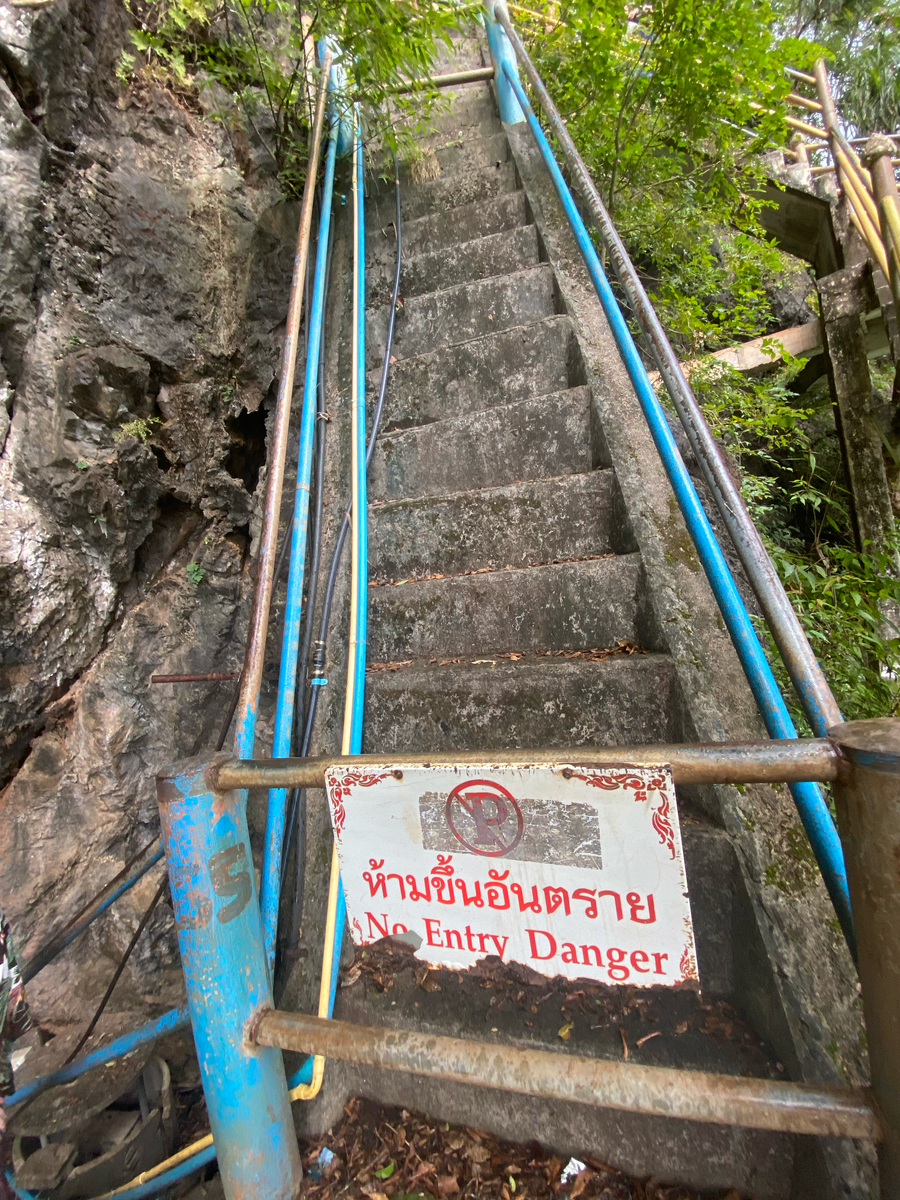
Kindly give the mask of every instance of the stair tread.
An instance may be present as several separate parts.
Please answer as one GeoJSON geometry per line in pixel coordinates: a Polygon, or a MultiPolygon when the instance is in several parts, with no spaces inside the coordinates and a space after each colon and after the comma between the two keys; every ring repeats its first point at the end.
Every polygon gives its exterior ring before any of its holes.
{"type": "Polygon", "coordinates": [[[388,431],[379,436],[370,469],[370,494],[373,499],[396,500],[428,495],[433,496],[536,479],[586,472],[600,463],[591,436],[591,401],[589,388],[579,387],[393,432],[388,431]]]}
{"type": "MultiPolygon", "coordinates": [[[[527,225],[477,238],[439,251],[403,258],[401,265],[400,295],[406,299],[428,294],[461,284],[507,274],[536,265],[539,261],[539,244],[535,226],[527,225]],[[435,288],[435,280],[439,280],[439,287],[435,288]]],[[[395,266],[385,264],[367,273],[368,302],[373,308],[390,302],[395,266]]]]}
{"type": "MultiPolygon", "coordinates": [[[[448,416],[460,415],[518,401],[534,394],[548,394],[581,383],[573,326],[567,316],[555,315],[527,325],[485,334],[481,338],[408,358],[391,366],[385,405],[383,428],[423,425],[448,416]]],[[[369,387],[378,389],[380,369],[368,374],[369,387]]]]}
{"type": "Polygon", "coordinates": [[[640,555],[634,554],[559,564],[501,570],[371,589],[368,646],[373,660],[393,661],[432,655],[445,657],[464,653],[476,656],[533,650],[574,650],[641,642],[644,633],[639,593],[644,584],[640,555]]]}
{"type": "MultiPolygon", "coordinates": [[[[528,223],[525,192],[518,190],[500,194],[481,201],[465,204],[449,212],[428,214],[403,223],[403,257],[444,249],[448,246],[528,223]]],[[[381,229],[366,238],[367,269],[381,263],[394,263],[396,255],[396,237],[392,227],[388,229],[381,229]]]]}
{"type": "Polygon", "coordinates": [[[454,663],[415,662],[402,670],[370,670],[367,676],[363,753],[373,753],[497,749],[531,747],[611,746],[674,742],[681,740],[674,665],[666,654],[619,655],[600,662],[529,655],[518,661],[473,662],[489,656],[467,654],[454,663]]]}
{"type": "Polygon", "coordinates": [[[370,573],[375,581],[424,576],[438,572],[456,574],[475,569],[530,565],[611,552],[626,553],[633,547],[615,474],[608,469],[444,495],[388,502],[370,507],[370,573]]]}
{"type": "MultiPolygon", "coordinates": [[[[518,187],[516,167],[512,160],[466,170],[442,173],[435,179],[401,188],[401,218],[405,221],[452,210],[476,203],[481,203],[487,198],[516,191],[518,187]]],[[[392,221],[395,217],[396,201],[393,189],[388,193],[380,195],[366,205],[366,226],[368,232],[392,221]]]]}
{"type": "MultiPolygon", "coordinates": [[[[410,299],[397,316],[394,334],[394,356],[398,359],[416,356],[436,349],[477,339],[490,329],[501,330],[539,321],[555,312],[557,303],[555,276],[550,265],[540,263],[509,274],[457,285],[410,299]]],[[[366,313],[366,348],[367,366],[373,367],[381,363],[384,353],[388,314],[386,306],[366,313]]]]}

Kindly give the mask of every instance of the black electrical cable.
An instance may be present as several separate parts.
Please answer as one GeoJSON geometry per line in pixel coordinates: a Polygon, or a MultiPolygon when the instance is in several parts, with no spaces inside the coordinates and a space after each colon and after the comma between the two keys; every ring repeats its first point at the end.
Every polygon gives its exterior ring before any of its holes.
{"type": "MultiPolygon", "coordinates": [[[[323,684],[327,655],[327,634],[336,583],[343,549],[350,527],[351,510],[348,506],[335,544],[327,580],[319,626],[319,636],[314,644],[309,700],[299,753],[302,758],[308,754],[320,688],[323,684]]],[[[402,245],[399,163],[394,155],[394,180],[396,209],[395,224],[397,241],[395,269],[385,349],[378,396],[366,453],[366,470],[371,461],[382,416],[388,382],[400,286],[402,245]]],[[[305,856],[298,853],[295,859],[295,884],[288,938],[284,950],[285,958],[296,958],[302,919],[305,875],[305,856]]],[[[296,809],[298,828],[298,846],[305,843],[306,807],[305,789],[300,789],[296,809]]]]}

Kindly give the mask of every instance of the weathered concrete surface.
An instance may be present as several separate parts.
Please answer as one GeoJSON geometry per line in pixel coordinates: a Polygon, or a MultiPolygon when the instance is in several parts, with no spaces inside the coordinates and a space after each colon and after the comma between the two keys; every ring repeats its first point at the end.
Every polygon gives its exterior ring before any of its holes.
{"type": "MultiPolygon", "coordinates": [[[[407,220],[448,210],[518,190],[515,165],[509,161],[488,164],[465,174],[441,174],[436,179],[408,191],[401,198],[401,219],[407,220]]],[[[395,219],[395,199],[392,188],[369,204],[365,215],[367,233],[371,233],[395,219]]]]}
{"type": "MultiPolygon", "coordinates": [[[[296,231],[296,205],[283,203],[261,148],[232,139],[200,109],[149,82],[121,91],[114,72],[129,29],[126,9],[106,0],[72,0],[30,8],[0,2],[0,50],[9,86],[0,83],[0,382],[10,423],[0,430],[0,594],[4,608],[2,651],[0,901],[30,955],[158,832],[154,777],[157,768],[214,742],[230,695],[227,686],[150,687],[151,672],[230,670],[241,662],[254,499],[264,458],[265,408],[277,367],[296,231]]],[[[88,1018],[157,883],[152,876],[122,900],[28,988],[38,1017],[51,1024],[88,1018]]],[[[116,992],[113,1008],[156,1011],[178,999],[182,985],[170,911],[162,904],[116,992]]]]}
{"type": "MultiPolygon", "coordinates": [[[[404,299],[425,294],[433,289],[434,279],[439,278],[445,287],[509,273],[536,265],[539,260],[539,246],[535,226],[523,226],[470,242],[461,243],[454,247],[404,260],[401,271],[400,294],[404,299]]],[[[367,302],[374,307],[389,303],[392,293],[394,273],[393,265],[385,265],[383,269],[367,273],[367,302]]]]}
{"type": "Polygon", "coordinates": [[[426,576],[441,571],[449,575],[466,571],[530,565],[609,553],[627,553],[633,546],[614,473],[609,469],[448,495],[382,504],[370,509],[370,577],[374,582],[426,576]]]}
{"type": "MultiPolygon", "coordinates": [[[[553,272],[548,266],[539,265],[512,274],[460,285],[413,298],[406,302],[397,318],[394,336],[394,353],[399,358],[413,357],[448,345],[469,341],[484,334],[485,328],[500,331],[541,319],[557,312],[553,272]]],[[[379,365],[383,357],[386,323],[383,310],[368,311],[366,322],[366,364],[369,369],[379,365]]]]}
{"type": "MultiPolygon", "coordinates": [[[[526,221],[526,200],[522,191],[498,195],[484,201],[467,205],[455,213],[452,222],[443,214],[424,216],[403,225],[403,256],[433,252],[453,244],[517,227],[526,221]]],[[[385,262],[393,264],[395,258],[395,241],[393,232],[380,229],[368,239],[367,259],[374,266],[385,262]]]]}
{"type": "Polygon", "coordinates": [[[363,752],[398,752],[424,746],[435,750],[464,749],[473,750],[510,747],[636,744],[679,739],[682,735],[674,672],[670,660],[664,655],[636,655],[596,662],[529,657],[511,664],[499,658],[480,663],[417,664],[396,672],[374,672],[367,677],[368,708],[363,752]]]}
{"type": "Polygon", "coordinates": [[[536,397],[479,413],[467,414],[379,437],[370,470],[370,494],[373,500],[393,500],[489,487],[525,480],[588,471],[601,459],[600,451],[592,446],[590,396],[586,388],[573,388],[552,395],[536,397]]]}
{"type": "Polygon", "coordinates": [[[369,650],[375,662],[453,655],[464,645],[470,654],[607,647],[626,641],[643,645],[649,639],[640,619],[639,601],[643,588],[638,554],[582,562],[475,574],[457,578],[407,583],[373,590],[370,602],[369,650]]]}
{"type": "MultiPolygon", "coordinates": [[[[398,362],[391,367],[383,425],[384,430],[421,425],[450,416],[474,413],[537,395],[547,395],[583,382],[572,327],[567,317],[558,316],[530,326],[522,326],[398,362]]],[[[370,385],[377,389],[377,376],[374,372],[366,376],[370,385]]]]}

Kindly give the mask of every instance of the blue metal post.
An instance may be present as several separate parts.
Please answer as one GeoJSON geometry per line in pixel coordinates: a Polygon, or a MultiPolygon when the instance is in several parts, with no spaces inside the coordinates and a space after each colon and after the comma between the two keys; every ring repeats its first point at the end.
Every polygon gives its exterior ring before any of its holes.
{"type": "MultiPolygon", "coordinates": [[[[678,450],[667,421],[585,225],[546,138],[516,74],[506,65],[503,70],[524,112],[565,211],[648,424],[651,433],[751,689],[771,738],[796,738],[796,730],[712,528],[678,450]]],[[[815,782],[789,785],[800,816],[851,952],[855,949],[848,885],[840,839],[821,792],[815,782]]]]}
{"type": "Polygon", "coordinates": [[[197,1055],[226,1200],[293,1200],[303,1178],[280,1051],[251,1045],[245,1034],[257,1013],[273,1006],[246,816],[245,792],[215,794],[208,778],[209,763],[195,758],[158,776],[158,799],[176,924],[197,1055]]]}
{"type": "Polygon", "coordinates": [[[515,53],[505,32],[494,17],[495,2],[488,0],[484,8],[483,17],[486,29],[495,72],[495,84],[500,112],[500,118],[503,123],[512,125],[524,122],[526,118],[521,105],[508,79],[506,72],[512,72],[518,81],[518,65],[515,53]]]}

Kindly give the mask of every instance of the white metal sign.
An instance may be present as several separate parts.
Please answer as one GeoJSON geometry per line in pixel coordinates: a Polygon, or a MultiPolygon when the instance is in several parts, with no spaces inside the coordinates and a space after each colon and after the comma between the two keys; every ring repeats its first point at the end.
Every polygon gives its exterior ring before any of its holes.
{"type": "Polygon", "coordinates": [[[353,941],[358,945],[408,933],[419,957],[431,964],[466,969],[488,954],[525,964],[539,973],[636,986],[699,985],[673,781],[669,767],[504,766],[426,767],[396,763],[366,770],[336,765],[326,771],[326,784],[353,941]]]}

